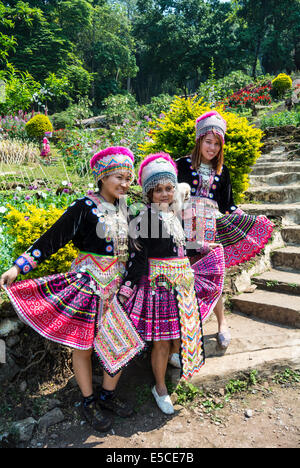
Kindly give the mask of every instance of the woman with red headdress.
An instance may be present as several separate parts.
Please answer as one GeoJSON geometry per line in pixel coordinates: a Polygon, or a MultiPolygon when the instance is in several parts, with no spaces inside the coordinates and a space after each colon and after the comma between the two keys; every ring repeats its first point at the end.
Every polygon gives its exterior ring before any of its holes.
{"type": "MultiPolygon", "coordinates": [[[[83,397],[81,408],[83,416],[98,431],[108,431],[111,426],[111,420],[102,414],[101,409],[105,408],[125,417],[132,413],[131,409],[115,396],[115,389],[121,373],[116,373],[109,359],[106,362],[98,335],[104,317],[120,285],[128,254],[128,228],[127,217],[118,208],[121,197],[125,195],[134,177],[134,156],[129,149],[122,147],[110,147],[95,154],[91,161],[91,168],[100,193],[92,193],[74,201],[52,227],[46,232],[24,253],[15,261],[13,267],[1,276],[0,284],[6,291],[20,319],[45,338],[73,348],[73,364],[75,376],[83,397]],[[36,279],[28,279],[12,284],[20,273],[24,275],[30,272],[42,262],[68,243],[70,240],[79,249],[79,255],[74,261],[69,272],[36,279]],[[92,365],[91,356],[94,348],[105,366],[102,389],[98,398],[94,395],[92,383],[92,365]]],[[[122,366],[132,359],[133,345],[130,341],[122,356],[122,366]]],[[[108,352],[109,347],[102,346],[108,352]]]]}

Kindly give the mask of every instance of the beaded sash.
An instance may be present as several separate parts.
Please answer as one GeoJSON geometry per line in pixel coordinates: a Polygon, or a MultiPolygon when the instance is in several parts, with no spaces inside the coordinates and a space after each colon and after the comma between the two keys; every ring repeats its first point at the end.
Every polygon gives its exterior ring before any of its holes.
{"type": "Polygon", "coordinates": [[[131,321],[121,306],[117,299],[116,294],[120,286],[125,269],[125,263],[119,261],[118,257],[97,255],[92,253],[80,252],[79,256],[74,261],[71,268],[79,274],[84,273],[88,273],[91,277],[90,286],[96,295],[100,296],[99,307],[99,313],[97,319],[96,334],[93,345],[96,353],[102,366],[109,375],[114,376],[144,349],[146,345],[140,337],[131,321]]]}
{"type": "Polygon", "coordinates": [[[182,377],[188,379],[198,372],[205,362],[203,343],[202,327],[198,304],[194,287],[194,275],[188,258],[155,259],[149,258],[149,280],[154,293],[157,286],[163,286],[172,291],[176,291],[180,319],[181,335],[181,349],[182,371],[182,377]]]}

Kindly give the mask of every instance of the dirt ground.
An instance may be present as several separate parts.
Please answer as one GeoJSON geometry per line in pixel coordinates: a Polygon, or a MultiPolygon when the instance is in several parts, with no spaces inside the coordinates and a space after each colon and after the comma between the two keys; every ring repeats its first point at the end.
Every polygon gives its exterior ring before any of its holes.
{"type": "Polygon", "coordinates": [[[176,404],[176,414],[172,416],[164,416],[157,407],[149,391],[147,399],[134,416],[126,420],[115,418],[113,428],[107,435],[97,434],[79,419],[75,422],[65,424],[65,429],[58,439],[49,435],[48,439],[43,441],[43,447],[104,448],[128,448],[132,449],[143,448],[298,448],[300,444],[300,419],[299,415],[300,401],[300,389],[299,384],[285,385],[264,382],[264,386],[233,396],[223,407],[213,408],[223,404],[224,400],[221,394],[211,397],[213,401],[211,405],[207,406],[207,396],[198,399],[186,406],[176,404]]]}
{"type": "MultiPolygon", "coordinates": [[[[65,416],[64,421],[49,427],[45,434],[35,430],[31,439],[25,446],[32,448],[103,448],[107,449],[174,448],[298,448],[300,443],[300,422],[299,407],[300,391],[299,374],[284,373],[265,380],[256,375],[256,381],[236,381],[229,382],[231,390],[236,392],[229,394],[226,386],[196,394],[195,388],[181,388],[173,395],[176,412],[171,416],[164,415],[157,407],[151,393],[153,379],[149,360],[147,356],[139,359],[125,370],[121,378],[118,389],[121,398],[131,402],[134,409],[134,415],[126,420],[112,415],[113,427],[107,434],[97,433],[84,422],[79,414],[80,396],[72,373],[69,369],[64,376],[53,375],[50,381],[41,373],[33,367],[12,383],[5,385],[1,391],[2,409],[0,414],[2,420],[13,421],[21,420],[31,416],[37,420],[53,407],[59,407],[65,416]],[[192,401],[188,401],[193,396],[192,401]]],[[[96,373],[94,382],[96,392],[101,382],[101,375],[96,373]]],[[[7,447],[25,447],[8,440],[7,447]]]]}

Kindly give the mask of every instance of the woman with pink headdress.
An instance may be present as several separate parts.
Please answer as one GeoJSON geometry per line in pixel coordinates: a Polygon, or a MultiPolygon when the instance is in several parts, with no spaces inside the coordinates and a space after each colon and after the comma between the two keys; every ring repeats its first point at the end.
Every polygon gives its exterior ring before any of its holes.
{"type": "Polygon", "coordinates": [[[215,294],[221,294],[223,278],[219,277],[219,291],[209,282],[202,285],[207,294],[204,302],[198,303],[195,293],[194,274],[186,254],[185,243],[185,235],[181,222],[175,213],[174,204],[178,188],[176,164],[168,154],[158,153],[146,157],[139,168],[139,183],[142,187],[147,207],[130,223],[129,234],[129,257],[123,282],[118,296],[130,318],[143,340],[152,343],[151,360],[155,383],[151,391],[159,407],[165,414],[172,414],[174,409],[166,387],[165,377],[172,340],[180,340],[180,359],[183,378],[187,379],[199,372],[204,363],[204,352],[200,308],[206,306],[205,300],[209,302],[215,294]]]}
{"type": "Polygon", "coordinates": [[[49,140],[48,140],[46,136],[43,139],[42,145],[41,156],[42,157],[45,159],[49,159],[50,153],[51,153],[49,140]]]}
{"type": "Polygon", "coordinates": [[[109,316],[109,308],[121,283],[128,254],[128,228],[127,217],[118,209],[120,200],[126,193],[134,177],[134,156],[129,149],[122,147],[110,147],[95,154],[91,161],[91,169],[99,189],[99,193],[91,193],[74,201],[52,227],[48,230],[24,253],[15,261],[11,269],[1,275],[0,284],[6,291],[20,319],[45,338],[73,349],[73,366],[76,379],[82,394],[81,414],[98,431],[108,431],[112,421],[101,412],[102,408],[110,410],[123,417],[129,416],[133,411],[115,396],[115,391],[120,375],[117,371],[133,358],[134,346],[139,337],[131,335],[127,337],[127,349],[124,343],[120,366],[115,368],[115,359],[110,359],[114,349],[109,347],[110,329],[107,330],[108,343],[104,342],[105,338],[102,332],[103,317],[109,316]],[[20,282],[14,283],[19,274],[26,275],[70,241],[79,249],[78,257],[74,261],[69,272],[36,279],[26,279],[20,282]],[[92,383],[92,364],[91,357],[94,348],[104,368],[104,374],[101,395],[94,395],[92,383]]]}
{"type": "MultiPolygon", "coordinates": [[[[250,216],[237,207],[234,201],[229,171],[223,160],[223,147],[225,142],[226,122],[218,112],[212,111],[200,116],[196,121],[196,144],[191,155],[180,158],[177,162],[179,181],[189,184],[191,191],[191,216],[187,216],[185,228],[191,241],[191,247],[188,252],[196,277],[196,285],[198,268],[202,273],[202,264],[205,260],[205,254],[211,242],[222,245],[224,252],[219,268],[227,268],[245,262],[260,252],[264,247],[271,236],[273,229],[273,223],[264,216],[250,216]],[[196,246],[197,242],[201,245],[196,246]]],[[[230,342],[230,333],[225,318],[222,297],[217,303],[203,314],[201,320],[205,321],[214,308],[218,322],[218,329],[217,340],[222,348],[226,349],[230,342]]],[[[196,295],[201,299],[203,293],[200,283],[196,295]]]]}

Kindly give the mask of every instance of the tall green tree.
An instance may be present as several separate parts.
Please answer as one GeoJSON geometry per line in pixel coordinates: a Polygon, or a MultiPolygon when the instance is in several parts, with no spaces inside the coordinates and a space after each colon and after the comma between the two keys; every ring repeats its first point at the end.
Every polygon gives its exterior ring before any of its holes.
{"type": "Polygon", "coordinates": [[[105,96],[119,92],[126,87],[128,77],[132,77],[136,75],[137,71],[135,56],[135,47],[133,37],[131,33],[131,26],[125,11],[120,5],[97,4],[94,8],[92,21],[90,26],[83,32],[81,38],[80,57],[84,63],[88,71],[94,76],[93,91],[93,97],[98,107],[105,96]]]}
{"type": "MultiPolygon", "coordinates": [[[[292,30],[295,37],[299,32],[299,21],[297,26],[297,19],[299,20],[299,10],[300,4],[299,0],[265,0],[232,0],[235,8],[233,16],[231,17],[234,21],[238,21],[241,29],[240,33],[243,38],[244,47],[247,49],[252,63],[252,76],[256,77],[258,59],[264,55],[264,46],[269,51],[270,44],[274,43],[275,37],[279,46],[280,41],[284,39],[284,35],[287,31],[288,25],[294,23],[292,30]],[[290,13],[294,18],[290,22],[290,13]],[[273,36],[273,40],[269,39],[273,36]]],[[[292,42],[297,42],[296,46],[299,50],[299,34],[298,39],[292,42]]],[[[279,60],[280,66],[283,66],[283,62],[279,60]]],[[[276,49],[281,52],[280,47],[276,49]]]]}
{"type": "MultiPolygon", "coordinates": [[[[222,76],[236,67],[239,42],[235,25],[225,21],[232,8],[230,4],[224,4],[217,1],[193,0],[137,0],[137,7],[138,13],[133,21],[135,38],[137,43],[137,61],[140,71],[134,83],[137,94],[140,101],[148,101],[152,95],[163,91],[187,93],[195,91],[199,85],[199,81],[207,79],[212,56],[216,67],[217,77],[222,76]]],[[[239,65],[240,69],[243,58],[240,58],[239,65]]]]}

